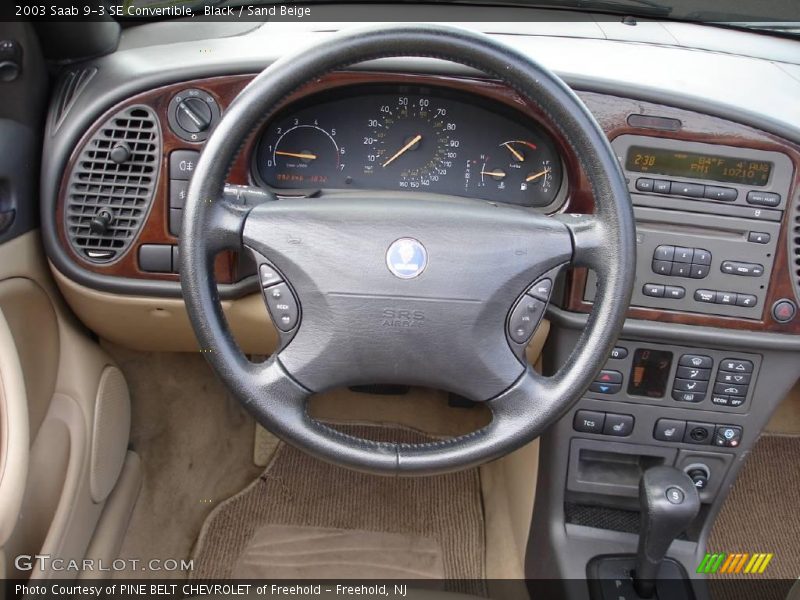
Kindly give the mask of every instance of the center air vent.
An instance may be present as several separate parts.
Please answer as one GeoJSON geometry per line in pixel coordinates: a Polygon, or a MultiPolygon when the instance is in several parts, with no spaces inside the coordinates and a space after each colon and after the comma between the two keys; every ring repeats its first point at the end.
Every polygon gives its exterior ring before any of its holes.
{"type": "Polygon", "coordinates": [[[125,252],[139,232],[151,205],[158,174],[161,151],[161,143],[158,122],[152,110],[144,106],[132,106],[121,111],[104,123],[83,147],[70,175],[65,210],[67,237],[76,252],[90,261],[102,263],[113,261],[125,252]]]}

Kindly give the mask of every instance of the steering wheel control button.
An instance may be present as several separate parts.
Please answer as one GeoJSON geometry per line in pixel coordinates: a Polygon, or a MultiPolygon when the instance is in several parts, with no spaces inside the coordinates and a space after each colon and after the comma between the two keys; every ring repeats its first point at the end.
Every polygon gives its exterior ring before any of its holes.
{"type": "Polygon", "coordinates": [[[603,433],[604,426],[606,417],[606,413],[586,410],[580,410],[576,412],[573,423],[573,427],[575,431],[587,433],[595,433],[599,434],[603,433]]]}
{"type": "Polygon", "coordinates": [[[298,306],[291,291],[285,283],[280,283],[264,289],[264,294],[268,309],[275,325],[280,331],[287,332],[291,330],[296,326],[298,319],[298,306]]]}
{"type": "Polygon", "coordinates": [[[627,415],[607,413],[605,417],[605,421],[603,429],[603,434],[619,437],[627,437],[632,433],[634,425],[634,417],[631,415],[627,415]]]}
{"type": "Polygon", "coordinates": [[[628,350],[624,347],[618,346],[613,348],[610,354],[610,359],[615,359],[622,360],[628,356],[628,350]]]}
{"type": "Polygon", "coordinates": [[[742,435],[742,428],[737,426],[725,425],[721,425],[716,428],[713,445],[717,446],[724,447],[737,447],[740,443],[742,435]]]}
{"type": "Polygon", "coordinates": [[[690,422],[692,421],[686,423],[686,430],[684,435],[683,442],[693,444],[702,445],[706,445],[710,444],[714,435],[715,425],[713,424],[698,422],[690,422]]]}
{"type": "Polygon", "coordinates": [[[265,264],[261,264],[259,268],[259,275],[262,288],[267,288],[283,281],[280,275],[271,265],[265,264]]]}
{"type": "Polygon", "coordinates": [[[552,289],[552,280],[548,278],[545,278],[538,281],[532,286],[528,292],[528,294],[547,303],[552,289]]]}
{"type": "Polygon", "coordinates": [[[797,307],[795,303],[787,299],[781,299],[774,303],[772,307],[772,315],[774,320],[780,323],[787,323],[794,319],[797,313],[797,307]]]}
{"type": "Polygon", "coordinates": [[[683,503],[685,499],[685,495],[683,491],[679,488],[674,486],[668,488],[665,493],[667,499],[671,504],[678,505],[683,503]]]}
{"type": "Polygon", "coordinates": [[[509,330],[508,333],[510,338],[515,342],[519,344],[523,344],[527,342],[533,334],[544,312],[546,304],[545,303],[530,296],[525,295],[518,303],[511,313],[508,326],[509,330]]]}
{"type": "Polygon", "coordinates": [[[171,180],[189,180],[195,171],[200,152],[193,150],[175,150],[170,154],[169,171],[169,176],[171,180]]]}
{"type": "Polygon", "coordinates": [[[386,264],[392,274],[401,279],[411,279],[420,275],[424,270],[427,265],[427,252],[424,246],[417,240],[413,238],[400,238],[392,243],[389,247],[386,253],[386,264]]]}
{"type": "Polygon", "coordinates": [[[682,441],[685,432],[686,422],[684,421],[669,419],[659,419],[656,423],[653,434],[653,437],[657,440],[671,442],[678,442],[682,441]]]}

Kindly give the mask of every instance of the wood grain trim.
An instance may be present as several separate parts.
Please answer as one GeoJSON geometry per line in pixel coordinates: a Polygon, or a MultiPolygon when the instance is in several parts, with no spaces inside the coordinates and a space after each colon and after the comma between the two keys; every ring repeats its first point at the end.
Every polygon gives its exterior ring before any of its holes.
{"type": "MultiPolygon", "coordinates": [[[[57,205],[59,241],[68,254],[85,269],[101,274],[133,278],[178,281],[178,275],[146,273],[140,270],[137,262],[138,246],[148,243],[178,243],[167,231],[168,199],[168,158],[171,151],[178,149],[201,149],[203,144],[185,142],[173,134],[168,125],[167,108],[173,94],[190,87],[201,88],[214,96],[223,111],[251,79],[253,75],[236,75],[195,80],[165,86],[136,95],[106,112],[83,137],[70,158],[63,177],[57,205]],[[162,164],[153,205],[139,237],[118,261],[106,266],[87,263],[73,251],[67,241],[63,212],[67,180],[82,147],[108,117],[131,104],[145,104],[153,108],[161,121],[163,151],[162,164]]],[[[800,185],[800,147],[771,134],[722,119],[672,107],[596,93],[578,92],[610,140],[624,134],[643,135],[781,152],[788,155],[796,166],[789,198],[796,198],[800,185]],[[680,120],[683,126],[677,133],[629,126],[627,120],[632,113],[667,117],[680,120]]],[[[286,100],[285,105],[306,96],[350,85],[391,83],[401,85],[443,87],[479,95],[504,104],[529,115],[551,135],[564,160],[569,192],[561,211],[593,213],[593,200],[590,186],[575,154],[560,132],[549,122],[536,106],[520,97],[516,92],[497,82],[475,78],[385,73],[341,72],[331,74],[309,83],[286,100]]],[[[800,317],[787,324],[776,323],[769,315],[770,306],[779,298],[794,298],[787,235],[790,230],[791,210],[786,210],[774,262],[772,281],[768,290],[763,321],[647,308],[631,308],[628,314],[631,318],[723,328],[791,333],[800,333],[800,317]]],[[[566,309],[579,312],[590,312],[592,304],[582,301],[587,272],[576,268],[569,276],[566,297],[566,309]]],[[[250,159],[258,132],[254,132],[246,141],[232,168],[229,178],[230,183],[246,184],[251,182],[250,159]]],[[[237,258],[231,254],[220,255],[216,268],[217,280],[229,284],[237,279],[237,258]]]]}

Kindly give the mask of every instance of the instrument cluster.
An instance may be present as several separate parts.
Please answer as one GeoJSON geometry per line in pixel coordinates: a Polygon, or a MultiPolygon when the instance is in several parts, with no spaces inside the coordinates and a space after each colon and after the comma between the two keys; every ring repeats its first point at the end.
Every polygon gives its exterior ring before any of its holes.
{"type": "Polygon", "coordinates": [[[463,196],[533,207],[549,207],[565,196],[562,160],[548,134],[530,118],[500,103],[494,103],[482,97],[442,88],[382,85],[378,86],[356,86],[309,97],[292,104],[268,123],[261,134],[254,157],[254,175],[257,181],[278,192],[311,192],[322,189],[367,189],[416,191],[463,196]]]}

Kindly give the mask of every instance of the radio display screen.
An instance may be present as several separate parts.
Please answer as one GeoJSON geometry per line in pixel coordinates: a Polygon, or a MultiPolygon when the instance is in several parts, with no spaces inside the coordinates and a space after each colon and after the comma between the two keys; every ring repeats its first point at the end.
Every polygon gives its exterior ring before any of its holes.
{"type": "Polygon", "coordinates": [[[630,146],[626,160],[626,170],[636,172],[665,175],[685,178],[709,180],[752,186],[763,186],[767,184],[773,167],[773,162],[678,151],[640,146],[630,146]]]}
{"type": "Polygon", "coordinates": [[[666,391],[673,356],[672,352],[653,350],[645,348],[639,348],[634,353],[627,391],[629,395],[657,398],[663,397],[666,391]]]}

